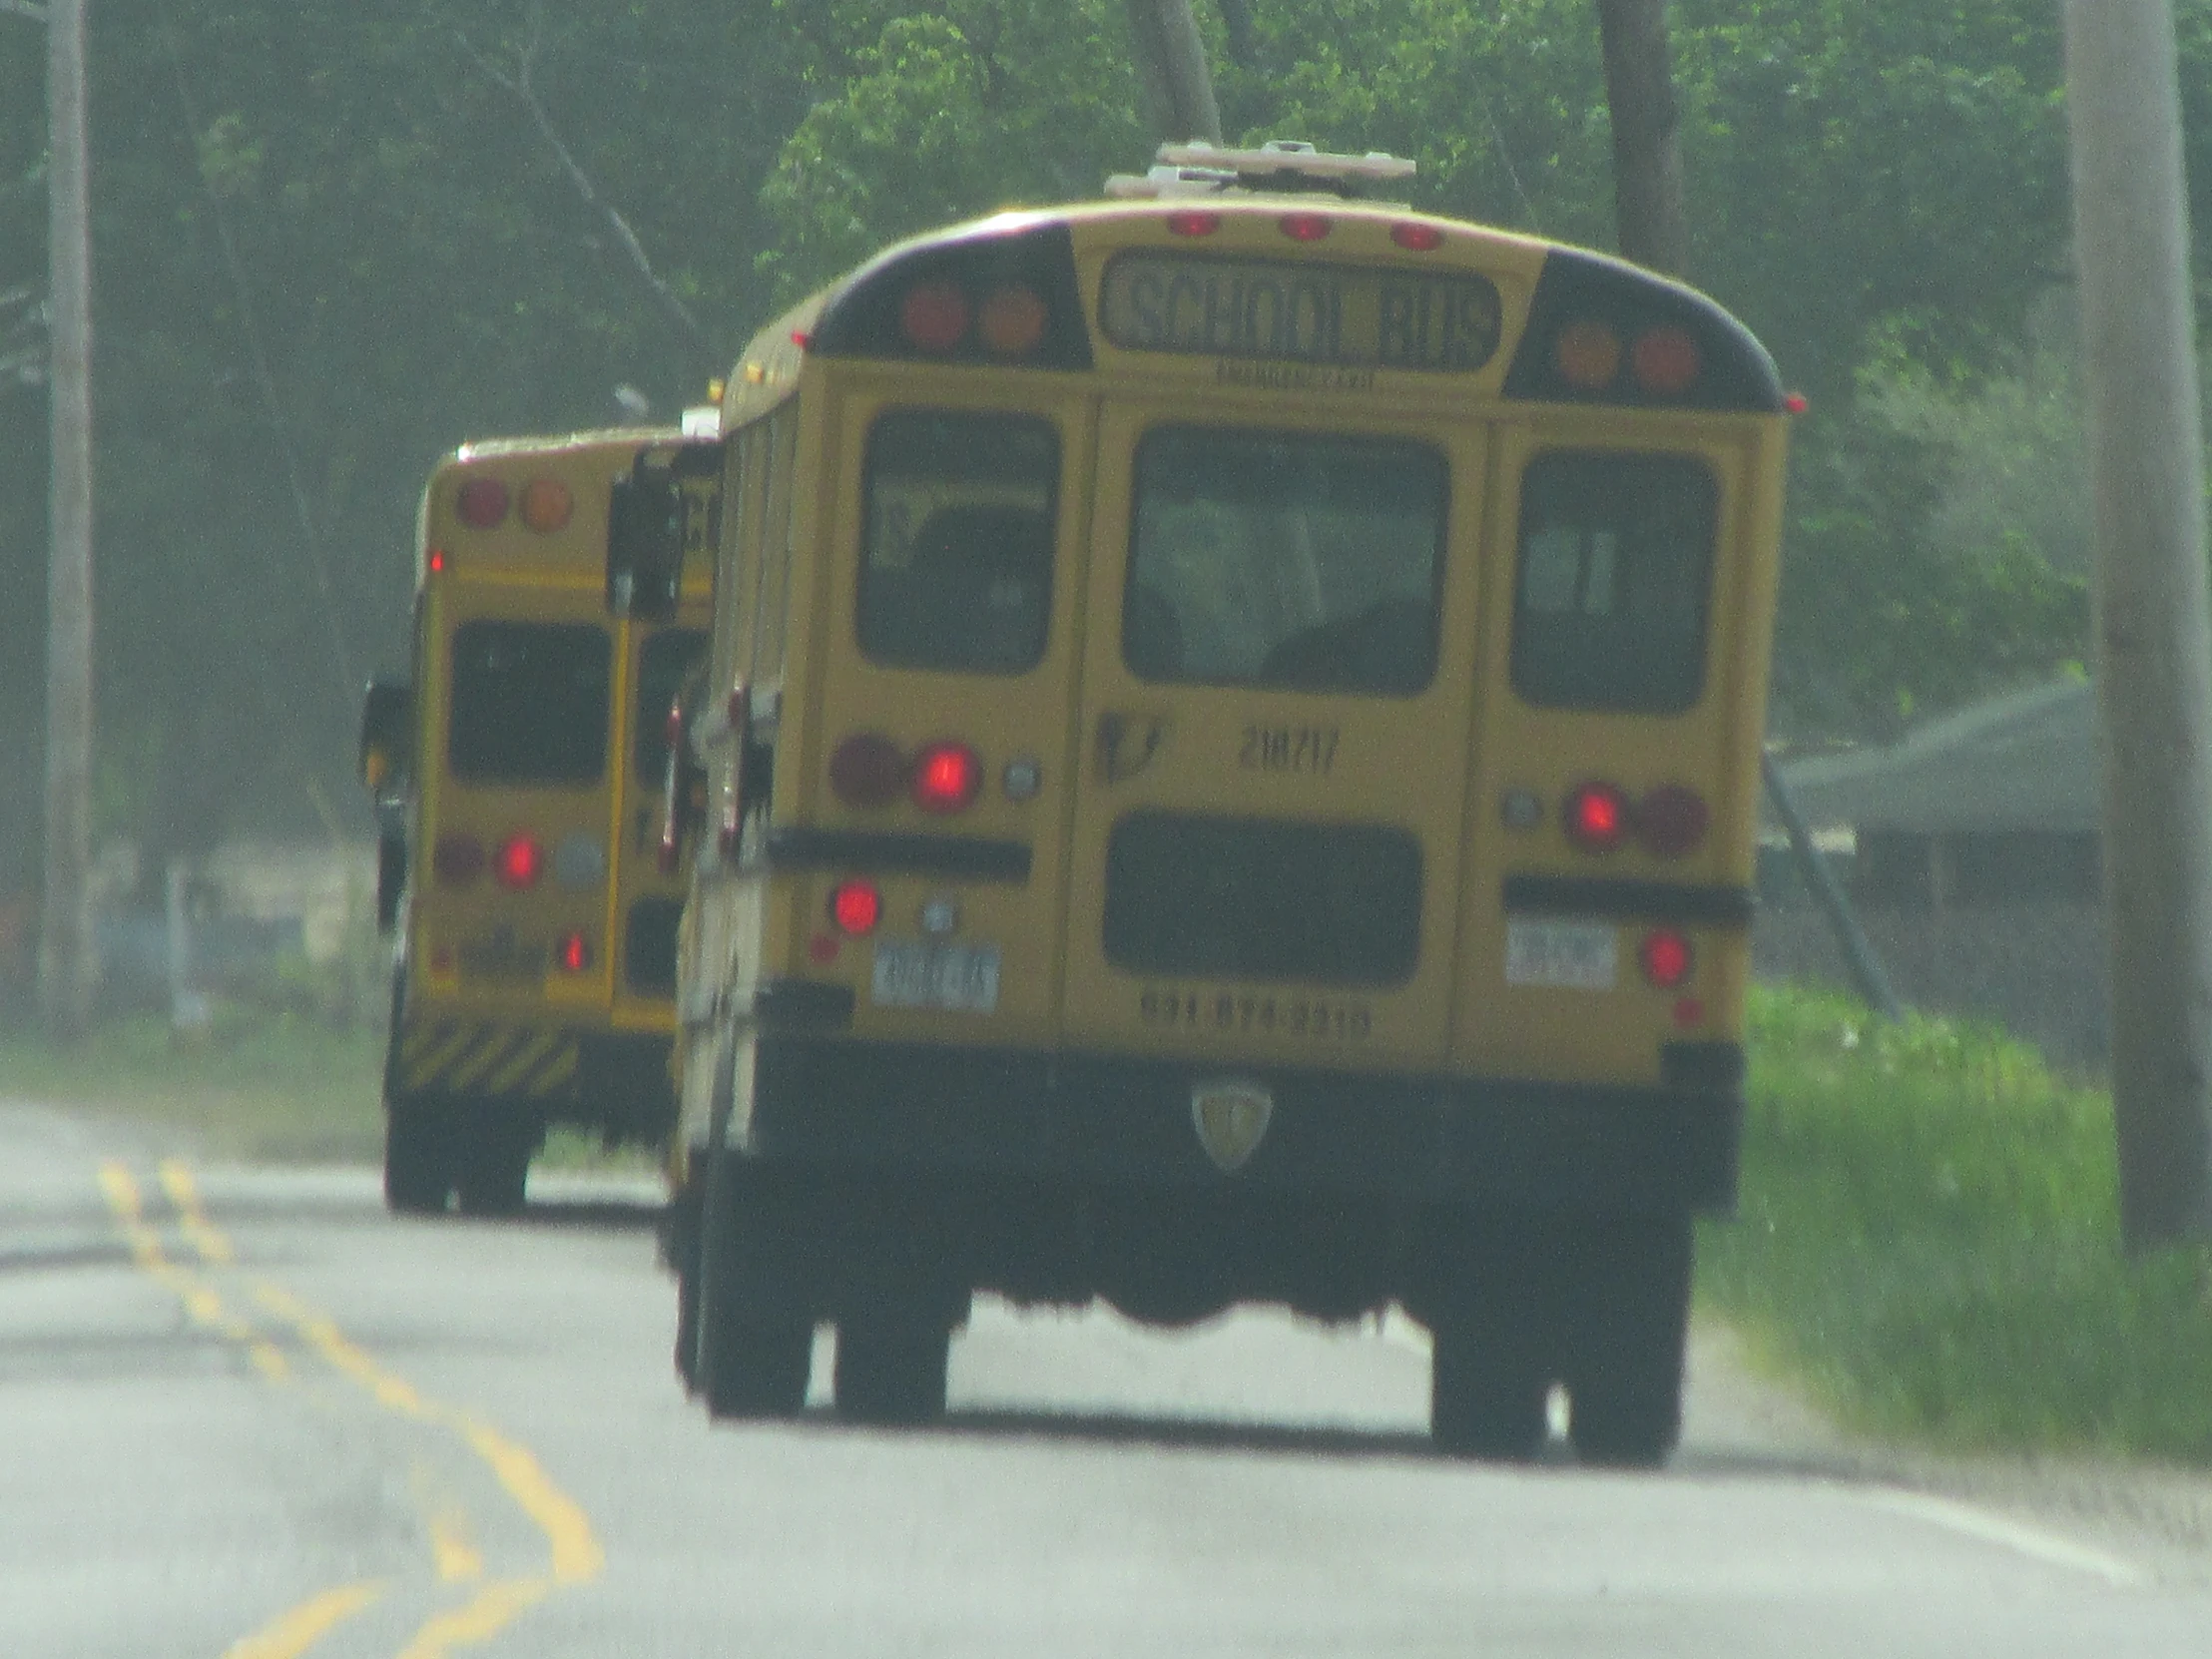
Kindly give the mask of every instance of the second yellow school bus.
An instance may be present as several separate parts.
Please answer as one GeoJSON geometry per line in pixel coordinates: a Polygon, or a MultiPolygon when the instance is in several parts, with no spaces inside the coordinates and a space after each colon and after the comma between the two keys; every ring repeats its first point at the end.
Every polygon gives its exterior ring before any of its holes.
{"type": "Polygon", "coordinates": [[[379,914],[397,941],[385,1087],[385,1197],[394,1210],[506,1213],[522,1206],[529,1164],[549,1128],[570,1124],[610,1140],[665,1149],[676,1117],[668,1070],[682,884],[660,866],[669,702],[705,646],[715,481],[711,472],[668,488],[663,530],[694,543],[688,574],[673,565],[661,619],[610,622],[603,586],[611,516],[712,447],[671,428],[487,441],[466,445],[434,468],[421,500],[411,680],[371,686],[363,729],[363,772],[379,800],[379,914]]]}
{"type": "Polygon", "coordinates": [[[1433,1332],[1432,1432],[1442,1446],[1500,1456],[1532,1451],[1558,1383],[1586,1458],[1657,1461],[1676,1439],[1694,1214],[1734,1200],[1754,828],[1788,412],[1772,361],[1744,327],[1699,293],[1604,256],[1330,193],[1402,165],[1273,150],[1183,155],[1159,197],[1008,214],[898,245],[762,332],[730,380],[713,647],[688,742],[708,773],[680,959],[679,1366],[719,1413],[798,1410],[817,1323],[834,1323],[839,1413],[916,1421],[943,1409],[947,1344],[977,1291],[1182,1323],[1255,1299],[1342,1321],[1396,1303],[1433,1332]]]}

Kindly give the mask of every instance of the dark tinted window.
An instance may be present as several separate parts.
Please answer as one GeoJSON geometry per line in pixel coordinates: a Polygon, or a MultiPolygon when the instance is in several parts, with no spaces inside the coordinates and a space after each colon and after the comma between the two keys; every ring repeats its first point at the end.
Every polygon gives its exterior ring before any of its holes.
{"type": "Polygon", "coordinates": [[[605,629],[595,625],[478,621],[462,624],[453,635],[451,651],[451,707],[447,749],[449,771],[460,780],[510,784],[585,784],[597,781],[604,771],[608,739],[611,641],[605,629]]]}
{"type": "Polygon", "coordinates": [[[629,988],[643,995],[673,996],[677,978],[677,947],[683,900],[650,896],[631,905],[624,936],[624,978],[629,988]]]}
{"type": "Polygon", "coordinates": [[[1167,426],[1147,433],[1138,448],[1133,538],[1122,626],[1123,659],[1142,679],[1408,695],[1425,687],[1433,674],[1447,488],[1446,462],[1430,448],[1402,441],[1167,426]]]}
{"type": "Polygon", "coordinates": [[[1537,457],[1525,470],[1521,491],[1512,665],[1513,689],[1528,702],[1547,707],[1676,714],[1696,704],[1703,688],[1707,611],[1718,524],[1718,485],[1706,464],[1688,457],[1558,452],[1537,457]]]}
{"type": "Polygon", "coordinates": [[[638,691],[632,746],[634,775],[639,782],[657,787],[663,783],[668,756],[667,731],[669,711],[685,675],[704,653],[708,637],[703,630],[666,628],[647,639],[639,653],[637,676],[638,691]]]}
{"type": "Polygon", "coordinates": [[[857,621],[860,649],[875,662],[898,667],[984,673],[1019,673],[1036,665],[1045,649],[1052,588],[1059,439],[1050,423],[1031,416],[910,410],[885,413],[871,427],[866,453],[865,510],[857,621]]]}

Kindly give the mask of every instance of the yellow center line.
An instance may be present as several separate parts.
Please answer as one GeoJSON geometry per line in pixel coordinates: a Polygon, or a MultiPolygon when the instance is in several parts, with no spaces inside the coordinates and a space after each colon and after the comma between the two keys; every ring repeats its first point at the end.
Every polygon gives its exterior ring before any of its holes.
{"type": "Polygon", "coordinates": [[[535,1578],[495,1581],[462,1607],[431,1616],[394,1659],[442,1659],[453,1647],[482,1643],[544,1597],[550,1587],[547,1580],[535,1578]]]}
{"type": "Polygon", "coordinates": [[[203,1261],[211,1265],[232,1265],[237,1258],[229,1239],[208,1220],[200,1200],[195,1182],[187,1166],[177,1159],[168,1159],[160,1165],[160,1179],[179,1214],[181,1231],[203,1261]]]}
{"type": "MultiPolygon", "coordinates": [[[[230,1311],[217,1291],[190,1270],[168,1259],[159,1232],[145,1220],[143,1197],[137,1181],[122,1163],[109,1159],[99,1167],[98,1180],[111,1211],[130,1246],[135,1263],[154,1280],[177,1297],[193,1321],[244,1347],[259,1371],[274,1384],[289,1380],[289,1367],[281,1352],[244,1320],[230,1311]]],[[[229,1244],[203,1221],[202,1230],[220,1244],[228,1261],[229,1244]]],[[[207,1255],[200,1239],[193,1238],[195,1249],[207,1255]]],[[[192,1191],[186,1174],[186,1192],[192,1191]]]]}
{"type": "Polygon", "coordinates": [[[383,1594],[385,1585],[369,1581],[323,1591],[285,1613],[264,1629],[226,1648],[223,1659],[295,1659],[337,1624],[367,1607],[383,1594]]]}

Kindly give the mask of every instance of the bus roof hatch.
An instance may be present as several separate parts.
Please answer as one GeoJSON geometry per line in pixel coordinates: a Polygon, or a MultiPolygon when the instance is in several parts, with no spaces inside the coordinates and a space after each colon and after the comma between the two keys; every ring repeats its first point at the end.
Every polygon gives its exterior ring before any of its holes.
{"type": "Polygon", "coordinates": [[[1115,175],[1106,180],[1105,195],[1118,199],[1148,199],[1229,194],[1328,194],[1350,199],[1364,199],[1372,186],[1408,180],[1416,171],[1416,162],[1376,151],[1360,156],[1320,152],[1311,143],[1272,140],[1255,149],[1231,149],[1195,141],[1161,145],[1154,166],[1144,175],[1115,175]]]}

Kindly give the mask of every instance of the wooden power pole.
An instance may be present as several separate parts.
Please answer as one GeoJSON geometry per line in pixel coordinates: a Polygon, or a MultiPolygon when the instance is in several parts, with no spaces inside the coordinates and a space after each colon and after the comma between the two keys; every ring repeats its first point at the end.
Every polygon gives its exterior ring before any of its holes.
{"type": "Polygon", "coordinates": [[[1201,37],[1189,0],[1127,0],[1139,79],[1161,137],[1168,142],[1204,141],[1219,144],[1222,138],[1221,120],[1201,37]]]}
{"type": "Polygon", "coordinates": [[[89,1024],[94,956],[87,888],[92,730],[92,509],[90,261],[84,0],[47,0],[49,138],[50,533],[45,831],[38,995],[42,1024],[56,1038],[74,1038],[89,1024]]]}
{"type": "Polygon", "coordinates": [[[2104,757],[2103,850],[2111,968],[2111,1069],[2119,1161],[2122,1232],[2131,1251],[2212,1235],[2212,618],[2208,618],[2202,464],[2173,11],[2169,0],[2065,0],[2064,29],[2075,230],[2093,481],[2097,682],[2104,757]]]}

